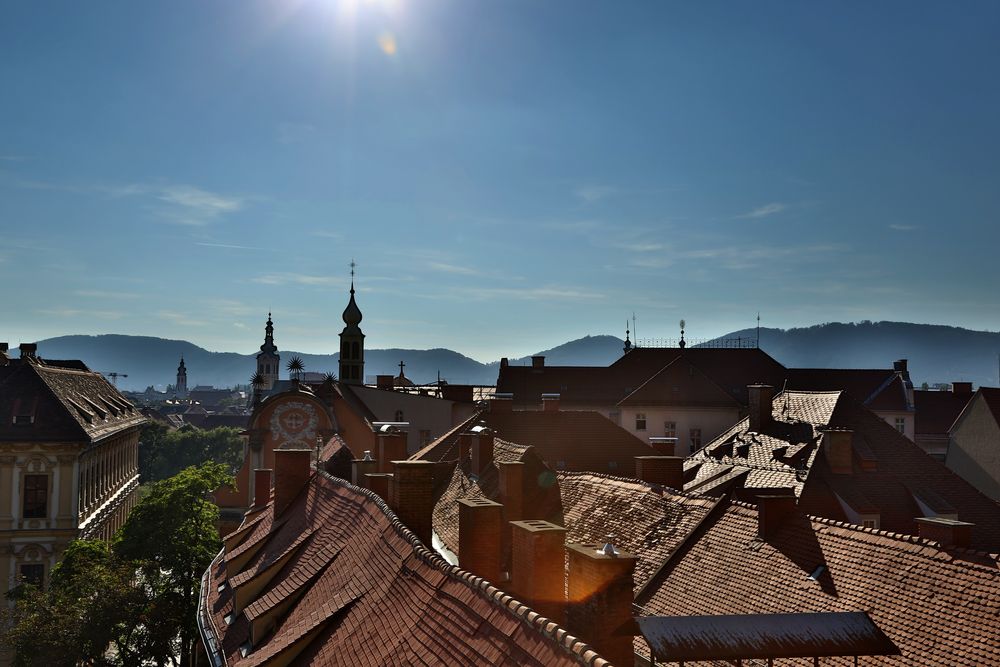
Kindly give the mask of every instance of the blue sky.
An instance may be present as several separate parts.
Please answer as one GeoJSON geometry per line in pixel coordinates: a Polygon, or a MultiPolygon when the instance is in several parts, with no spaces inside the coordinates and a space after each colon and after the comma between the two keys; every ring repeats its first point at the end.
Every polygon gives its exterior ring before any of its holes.
{"type": "Polygon", "coordinates": [[[68,333],[129,333],[188,339],[209,349],[247,352],[259,345],[268,308],[274,310],[278,347],[309,352],[335,352],[353,257],[358,263],[357,288],[369,347],[448,347],[482,360],[526,354],[587,334],[622,333],[634,310],[640,336],[675,336],[679,318],[686,318],[690,337],[709,337],[752,325],[758,309],[765,327],[886,318],[1000,330],[1000,269],[994,258],[1000,235],[1000,5],[993,3],[624,3],[377,0],[175,1],[167,2],[0,2],[0,299],[0,339],[14,343],[68,333]]]}

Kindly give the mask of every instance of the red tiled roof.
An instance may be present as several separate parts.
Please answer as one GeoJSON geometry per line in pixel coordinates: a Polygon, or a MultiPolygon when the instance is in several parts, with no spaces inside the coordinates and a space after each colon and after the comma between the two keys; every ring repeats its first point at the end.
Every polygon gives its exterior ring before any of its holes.
{"type": "Polygon", "coordinates": [[[232,611],[233,591],[227,584],[220,593],[218,586],[238,572],[226,572],[221,553],[208,568],[202,604],[203,630],[230,667],[257,664],[285,650],[293,665],[322,664],[381,665],[400,664],[537,665],[606,664],[586,645],[487,583],[447,564],[426,549],[376,495],[319,472],[281,516],[281,525],[274,526],[271,505],[240,547],[264,542],[245,568],[254,572],[284,554],[306,530],[316,531],[311,539],[302,544],[256,598],[263,604],[279,595],[293,603],[277,617],[276,626],[244,657],[239,649],[249,639],[250,621],[244,612],[227,621],[225,617],[232,611]],[[330,561],[317,571],[315,563],[330,561]]]}
{"type": "Polygon", "coordinates": [[[634,471],[634,457],[654,455],[654,450],[646,443],[597,412],[560,410],[524,411],[491,411],[483,416],[483,420],[499,437],[517,444],[534,446],[538,455],[554,468],[570,470],[601,472],[634,471]]]}
{"type": "Polygon", "coordinates": [[[120,392],[98,373],[66,366],[49,366],[45,361],[33,362],[18,359],[0,367],[0,440],[29,441],[94,441],[145,423],[146,419],[120,392]],[[13,423],[21,415],[34,417],[31,421],[24,423],[13,423]]]}
{"type": "Polygon", "coordinates": [[[822,368],[790,368],[788,372],[788,390],[819,391],[845,391],[856,400],[878,410],[906,410],[906,398],[901,384],[897,384],[893,390],[888,387],[900,378],[894,369],[844,369],[822,368]],[[873,407],[869,403],[877,399],[881,407],[873,407]]]}
{"type": "Polygon", "coordinates": [[[684,490],[720,495],[734,485],[742,491],[743,498],[768,489],[792,488],[803,511],[837,520],[847,520],[841,501],[847,502],[857,514],[878,511],[881,528],[907,534],[917,534],[916,518],[924,515],[914,492],[922,488],[958,511],[958,519],[976,524],[972,544],[978,548],[1000,549],[1000,507],[847,394],[836,392],[807,392],[789,391],[774,398],[773,409],[774,424],[764,433],[749,433],[749,419],[745,419],[687,458],[685,465],[688,480],[684,490]],[[821,451],[820,429],[827,426],[852,430],[852,473],[834,475],[821,451]]]}
{"type": "MultiPolygon", "coordinates": [[[[863,664],[904,664],[925,667],[977,666],[1000,663],[1000,634],[996,632],[1000,593],[1000,564],[994,556],[959,550],[943,550],[935,543],[810,517],[792,516],[765,542],[757,538],[757,510],[737,502],[707,519],[636,601],[648,615],[720,615],[725,614],[865,611],[902,651],[902,658],[863,657],[863,664]]],[[[850,665],[853,659],[823,658],[823,664],[850,665]]]]}
{"type": "Polygon", "coordinates": [[[915,434],[920,435],[947,435],[959,415],[972,398],[974,394],[956,394],[951,391],[914,390],[915,416],[915,434]]]}
{"type": "Polygon", "coordinates": [[[454,427],[410,456],[410,460],[424,460],[438,462],[458,459],[458,449],[457,445],[460,435],[468,430],[480,420],[482,413],[477,411],[467,419],[454,427]]]}

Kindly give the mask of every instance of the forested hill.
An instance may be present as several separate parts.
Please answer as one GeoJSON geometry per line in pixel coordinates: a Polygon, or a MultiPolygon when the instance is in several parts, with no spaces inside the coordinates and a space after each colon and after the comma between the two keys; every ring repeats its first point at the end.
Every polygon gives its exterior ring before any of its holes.
{"type": "MultiPolygon", "coordinates": [[[[893,322],[864,322],[857,323],[830,323],[803,328],[779,329],[761,328],[760,347],[781,363],[789,367],[890,368],[894,359],[908,359],[911,376],[918,387],[923,381],[931,384],[957,381],[972,381],[977,385],[998,386],[998,355],[1000,351],[1000,333],[971,330],[950,326],[893,322]]],[[[745,329],[728,334],[721,338],[754,337],[755,329],[745,329]]]]}
{"type": "MultiPolygon", "coordinates": [[[[997,386],[1000,333],[982,332],[947,326],[890,322],[863,322],[854,324],[831,323],[802,328],[761,330],[761,348],[787,367],[889,368],[895,359],[906,358],[915,384],[968,380],[980,385],[997,386]]],[[[129,375],[118,380],[121,388],[142,389],[151,384],[161,388],[174,381],[178,360],[182,354],[187,362],[189,388],[199,384],[222,387],[246,383],[255,368],[254,354],[211,352],[186,341],[112,334],[96,336],[65,336],[39,341],[39,356],[55,359],[83,359],[93,370],[129,375]]],[[[496,380],[499,361],[485,364],[451,350],[440,348],[427,350],[392,349],[366,350],[366,375],[399,374],[399,362],[404,360],[406,376],[419,383],[433,382],[439,375],[453,383],[493,384],[496,380]]],[[[546,365],[608,365],[622,355],[622,340],[614,336],[602,335],[581,338],[538,353],[546,356],[546,365]]],[[[280,349],[283,364],[296,354],[302,357],[307,371],[337,372],[338,355],[316,355],[280,349]]],[[[721,338],[754,337],[756,330],[748,329],[729,333],[721,338]]],[[[510,364],[529,364],[530,357],[510,358],[510,364]]]]}

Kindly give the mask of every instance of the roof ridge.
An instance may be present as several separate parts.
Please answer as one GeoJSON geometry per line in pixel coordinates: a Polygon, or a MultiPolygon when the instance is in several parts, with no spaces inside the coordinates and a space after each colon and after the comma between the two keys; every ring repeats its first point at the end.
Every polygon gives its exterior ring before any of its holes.
{"type": "Polygon", "coordinates": [[[717,497],[681,489],[677,489],[664,485],[648,482],[637,478],[590,471],[556,471],[557,476],[592,476],[612,481],[632,483],[645,486],[651,489],[669,489],[673,494],[687,498],[712,500],[716,500],[717,497]]]}
{"type": "Polygon", "coordinates": [[[591,667],[612,667],[611,663],[602,657],[588,644],[571,634],[554,621],[539,614],[526,605],[482,578],[449,563],[445,559],[422,543],[415,533],[408,528],[382,498],[371,490],[359,487],[324,471],[318,473],[328,481],[362,495],[373,501],[388,519],[398,535],[410,543],[416,556],[439,571],[483,593],[486,598],[496,606],[505,609],[519,620],[557,643],[563,650],[572,655],[582,664],[591,667]]]}

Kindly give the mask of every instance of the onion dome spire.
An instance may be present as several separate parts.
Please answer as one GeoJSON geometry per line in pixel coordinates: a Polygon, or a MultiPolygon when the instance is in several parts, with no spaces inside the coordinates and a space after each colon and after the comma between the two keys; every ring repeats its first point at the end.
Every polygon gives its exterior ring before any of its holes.
{"type": "Polygon", "coordinates": [[[346,326],[345,331],[358,329],[363,317],[362,313],[355,300],[354,275],[355,264],[352,260],[351,265],[351,280],[350,297],[349,302],[343,313],[342,317],[346,326]]]}

